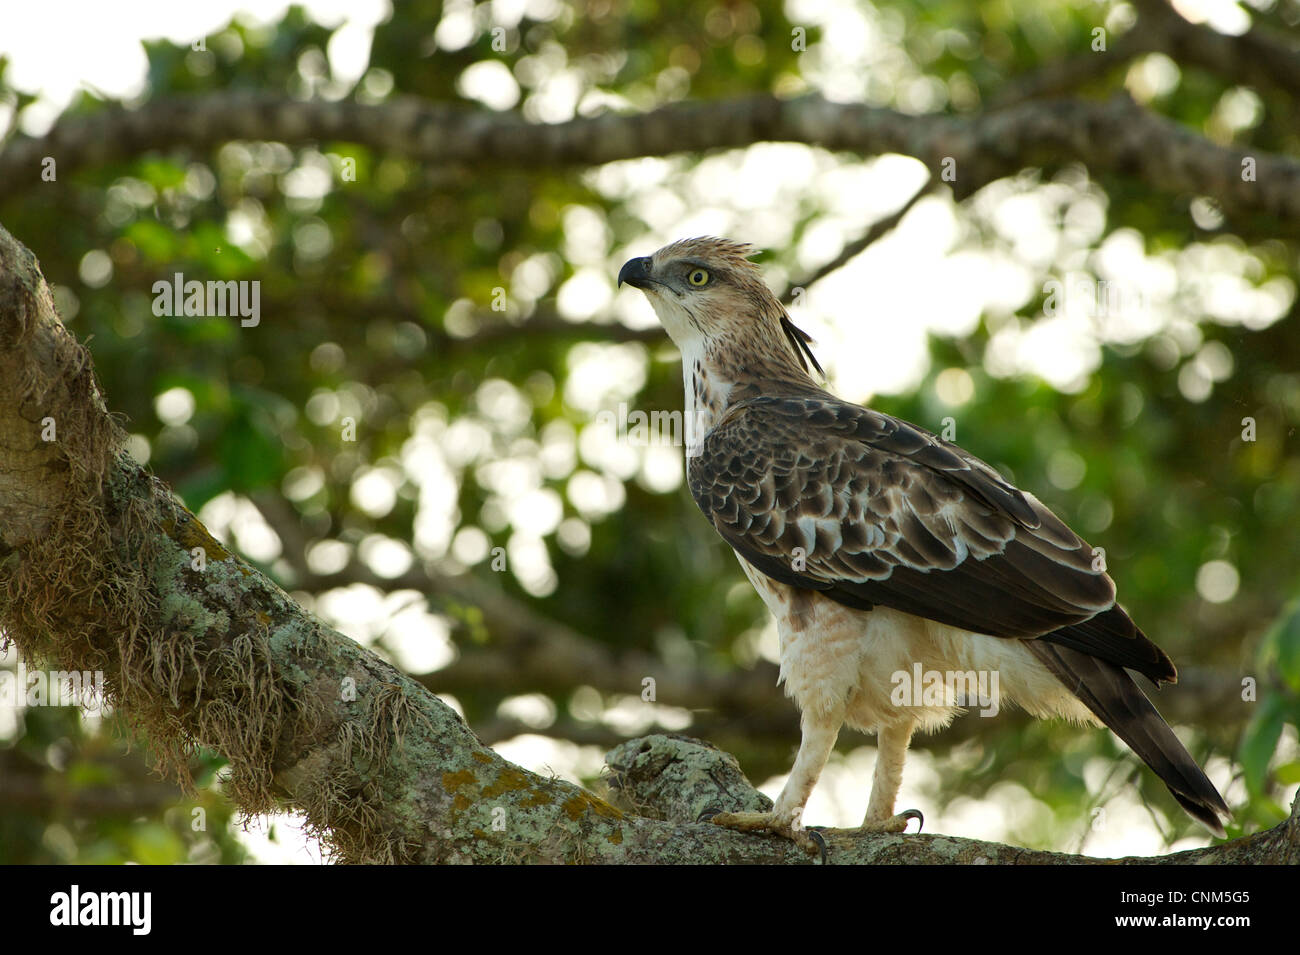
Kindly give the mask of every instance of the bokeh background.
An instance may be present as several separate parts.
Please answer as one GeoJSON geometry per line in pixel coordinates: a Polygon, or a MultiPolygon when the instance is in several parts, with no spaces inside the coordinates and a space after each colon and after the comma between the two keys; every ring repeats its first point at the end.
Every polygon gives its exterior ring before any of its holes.
{"type": "MultiPolygon", "coordinates": [[[[1282,820],[1300,781],[1300,454],[1300,327],[1296,222],[1227,217],[1211,194],[1172,196],[1077,164],[1033,165],[960,201],[918,161],[901,155],[862,157],[787,142],[562,169],[425,165],[351,141],[288,145],[271,137],[196,150],[179,141],[0,195],[0,222],[38,255],[65,322],[92,350],[111,409],[124,417],[132,453],[174,489],[220,540],[269,573],[316,614],[407,670],[457,708],[484,740],[521,765],[593,786],[611,745],[654,730],[699,735],[736,754],[752,780],[774,796],[798,744],[797,713],[775,685],[776,632],[758,598],[683,488],[682,449],[665,440],[635,441],[609,424],[609,413],[681,409],[680,362],[641,295],[614,287],[620,263],[684,235],[719,234],[755,243],[771,286],[789,294],[837,393],[954,437],[1040,498],[1105,553],[1125,607],[1179,665],[1184,680],[1155,698],[1236,811],[1236,835],[1282,820]],[[154,315],[152,286],[179,271],[188,279],[260,281],[261,323],[154,315]]],[[[1099,27],[1114,48],[1162,4],[1081,0],[692,2],[531,1],[215,3],[43,3],[8,8],[0,36],[0,146],[46,134],[68,118],[238,90],[377,105],[408,95],[542,122],[757,93],[822,95],[910,113],[976,114],[1025,89],[1025,80],[1092,55],[1099,27]]],[[[236,820],[221,794],[222,758],[199,753],[197,802],[151,772],[146,740],[131,740],[112,716],[59,707],[0,707],[0,862],[320,862],[290,816],[236,820]]],[[[1113,735],[1004,714],[915,740],[899,804],[924,809],[928,830],[1101,855],[1156,853],[1210,841],[1113,735]]],[[[1300,110],[1288,88],[1180,55],[1174,44],[1082,72],[1061,91],[1090,100],[1121,92],[1211,142],[1300,155],[1300,110]]],[[[1194,28],[1232,39],[1252,31],[1294,51],[1300,41],[1300,5],[1292,0],[1184,0],[1174,8],[1194,28]]],[[[807,824],[854,825],[864,812],[875,748],[847,730],[805,815],[807,824]]]]}

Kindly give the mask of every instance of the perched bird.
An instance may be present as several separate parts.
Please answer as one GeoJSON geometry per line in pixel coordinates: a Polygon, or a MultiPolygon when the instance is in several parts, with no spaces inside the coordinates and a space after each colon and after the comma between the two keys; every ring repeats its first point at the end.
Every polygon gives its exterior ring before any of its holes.
{"type": "Polygon", "coordinates": [[[769,813],[719,813],[711,821],[732,829],[779,833],[811,849],[813,842],[800,817],[843,725],[877,735],[878,755],[863,830],[900,833],[917,811],[894,814],[906,753],[914,731],[944,728],[970,699],[962,694],[898,692],[916,674],[992,675],[1000,698],[1042,718],[1059,717],[1112,729],[1156,773],[1186,810],[1220,837],[1229,811],[1223,799],[1126,670],[1160,683],[1176,681],[1176,667],[1116,603],[1116,587],[1090,547],[1034,497],[1010,485],[990,465],[922,428],[834,397],[810,376],[808,363],[821,372],[808,343],[749,259],[753,248],[730,240],[707,237],[681,240],[623,265],[617,280],[642,290],[682,355],[688,483],[695,502],[729,546],[779,625],[781,680],[801,711],[801,742],[789,780],[769,813]]]}

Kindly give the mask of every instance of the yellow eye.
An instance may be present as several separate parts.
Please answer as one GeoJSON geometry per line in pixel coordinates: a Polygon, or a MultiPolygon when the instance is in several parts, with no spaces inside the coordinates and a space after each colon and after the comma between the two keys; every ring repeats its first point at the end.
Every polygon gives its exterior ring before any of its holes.
{"type": "Polygon", "coordinates": [[[708,272],[703,269],[693,269],[688,276],[688,280],[691,285],[697,287],[702,287],[708,283],[710,277],[708,272]]]}

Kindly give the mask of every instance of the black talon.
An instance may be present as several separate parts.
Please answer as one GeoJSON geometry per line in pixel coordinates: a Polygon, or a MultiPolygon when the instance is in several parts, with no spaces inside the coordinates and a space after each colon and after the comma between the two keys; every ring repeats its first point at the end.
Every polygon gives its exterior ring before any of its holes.
{"type": "Polygon", "coordinates": [[[909,809],[903,811],[900,815],[906,819],[916,819],[918,822],[918,828],[915,832],[919,833],[922,831],[924,824],[924,817],[922,811],[915,809],[909,809]]]}
{"type": "Polygon", "coordinates": [[[722,808],[714,807],[706,807],[697,818],[696,822],[701,823],[710,821],[713,817],[723,812],[722,808]]]}
{"type": "Polygon", "coordinates": [[[820,862],[824,865],[828,864],[828,852],[826,843],[820,832],[816,829],[809,828],[805,830],[808,834],[810,838],[816,842],[819,848],[820,858],[820,862]]]}

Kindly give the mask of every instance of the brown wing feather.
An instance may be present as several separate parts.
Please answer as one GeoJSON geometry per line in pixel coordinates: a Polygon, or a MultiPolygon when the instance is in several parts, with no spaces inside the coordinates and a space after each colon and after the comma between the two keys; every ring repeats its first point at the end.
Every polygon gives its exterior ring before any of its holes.
{"type": "Polygon", "coordinates": [[[1010,638],[1042,638],[1136,670],[1157,681],[1177,678],[1172,663],[1115,604],[1115,585],[1105,573],[1093,569],[1092,549],[1044,506],[1003,480],[993,468],[952,444],[898,419],[821,394],[753,398],[733,406],[706,438],[701,453],[688,460],[692,496],[723,538],[760,571],[784,583],[817,591],[859,610],[884,605],[978,633],[1010,638]]]}

